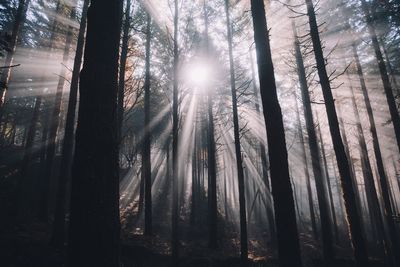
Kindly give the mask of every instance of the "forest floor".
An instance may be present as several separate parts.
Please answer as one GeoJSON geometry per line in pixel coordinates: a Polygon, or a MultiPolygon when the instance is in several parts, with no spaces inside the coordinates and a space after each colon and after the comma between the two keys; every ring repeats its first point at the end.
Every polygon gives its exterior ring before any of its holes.
{"type": "MultiPolygon", "coordinates": [[[[32,218],[27,220],[25,224],[15,223],[15,214],[13,214],[15,184],[18,174],[17,170],[18,166],[6,170],[0,165],[0,214],[5,215],[0,218],[0,267],[60,267],[65,266],[65,250],[56,249],[49,244],[52,227],[51,220],[45,223],[32,218]]],[[[233,223],[219,215],[218,236],[219,243],[217,249],[209,249],[207,245],[207,227],[206,216],[202,216],[193,223],[190,219],[190,214],[186,213],[180,220],[180,243],[179,256],[180,267],[235,267],[240,265],[238,231],[233,223]]],[[[168,222],[170,217],[168,206],[168,196],[162,193],[164,199],[156,201],[162,205],[154,207],[154,235],[148,238],[142,234],[143,220],[134,213],[133,218],[129,219],[122,213],[121,220],[122,224],[121,239],[121,267],[165,267],[170,266],[170,226],[168,222]]],[[[249,267],[278,267],[277,252],[271,249],[272,245],[265,241],[267,235],[264,230],[250,231],[249,238],[249,267]]],[[[300,238],[302,249],[304,267],[325,267],[321,260],[321,248],[309,235],[301,234],[300,238]]],[[[332,266],[345,267],[354,267],[349,248],[336,247],[337,257],[341,258],[332,266]]],[[[378,261],[371,261],[371,267],[383,267],[383,264],[378,261]]],[[[199,207],[198,212],[204,213],[205,207],[199,207]]],[[[250,223],[248,228],[255,229],[256,227],[250,223]]]]}

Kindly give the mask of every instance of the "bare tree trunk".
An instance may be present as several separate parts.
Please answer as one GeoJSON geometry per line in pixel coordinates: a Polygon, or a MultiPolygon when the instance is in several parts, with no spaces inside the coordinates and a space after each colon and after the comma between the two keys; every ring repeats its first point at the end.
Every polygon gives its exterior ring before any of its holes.
{"type": "Polygon", "coordinates": [[[298,129],[299,137],[301,143],[302,149],[303,162],[306,184],[308,199],[309,208],[310,212],[310,217],[313,234],[315,239],[318,239],[318,231],[316,223],[316,219],[315,215],[312,191],[310,180],[310,176],[308,168],[306,150],[306,146],[303,134],[303,131],[300,118],[300,111],[296,95],[295,94],[296,112],[296,120],[298,125],[298,129]]]}
{"type": "Polygon", "coordinates": [[[240,242],[241,262],[241,266],[246,266],[248,258],[247,229],[246,209],[245,188],[244,179],[243,164],[241,152],[240,135],[237,101],[235,78],[235,71],[233,53],[232,34],[229,8],[230,8],[229,0],[225,0],[225,10],[226,16],[227,34],[229,51],[230,73],[230,82],[232,98],[233,117],[235,150],[238,179],[239,202],[240,224],[240,242]]]}
{"type": "Polygon", "coordinates": [[[66,119],[64,139],[62,145],[62,151],[60,167],[59,181],[56,199],[56,205],[51,243],[56,247],[60,247],[64,244],[65,238],[65,221],[66,197],[67,185],[70,173],[74,143],[74,139],[75,117],[77,101],[77,96],[79,81],[79,74],[81,66],[84,45],[85,41],[84,39],[86,28],[86,16],[89,3],[89,0],[84,0],[77,43],[72,75],[69,96],[68,107],[66,119]]]}
{"type": "Polygon", "coordinates": [[[364,14],[372,43],[377,61],[380,74],[384,88],[385,93],[387,102],[393,125],[397,143],[399,153],[400,151],[400,117],[396,105],[392,87],[390,81],[385,63],[380,48],[375,28],[373,19],[374,15],[370,11],[368,6],[365,0],[361,0],[361,3],[364,14]]]}
{"type": "Polygon", "coordinates": [[[34,141],[36,134],[38,120],[39,118],[40,108],[42,104],[42,96],[38,95],[36,98],[32,118],[28,130],[21,167],[20,177],[17,182],[17,197],[16,201],[17,217],[18,220],[23,219],[23,215],[26,211],[26,198],[27,192],[26,187],[28,171],[32,160],[34,141]]]}
{"type": "Polygon", "coordinates": [[[88,24],[83,68],[80,75],[80,95],[78,125],[76,132],[76,148],[72,170],[71,199],[71,211],[69,232],[68,255],[67,266],[74,267],[93,266],[106,267],[119,267],[119,243],[120,233],[119,210],[119,190],[117,120],[117,89],[120,34],[122,14],[120,1],[92,1],[87,14],[88,24]]]}
{"type": "Polygon", "coordinates": [[[288,160],[282,114],[277,95],[271,51],[269,40],[264,3],[264,0],[251,0],[251,8],[253,20],[254,36],[256,46],[259,78],[260,82],[260,89],[267,135],[269,154],[271,181],[272,193],[274,202],[275,218],[277,233],[279,260],[281,267],[298,267],[302,266],[297,226],[295,206],[289,171],[288,160]]]}
{"type": "MultiPolygon", "coordinates": [[[[214,134],[215,134],[214,126],[213,105],[213,93],[211,89],[212,88],[208,88],[207,102],[208,124],[208,177],[209,181],[208,194],[208,216],[209,238],[209,242],[208,244],[209,248],[216,248],[218,244],[217,243],[217,233],[218,229],[217,220],[217,193],[216,170],[215,140],[214,134]]],[[[208,13],[206,1],[204,0],[203,7],[204,16],[205,32],[206,52],[208,56],[209,53],[209,45],[208,28],[209,24],[208,19],[208,13]]]]}
{"type": "MultiPolygon", "coordinates": [[[[63,66],[60,73],[55,97],[54,104],[49,122],[49,138],[47,142],[46,151],[46,155],[45,170],[43,179],[43,183],[41,186],[40,200],[39,207],[39,218],[43,221],[47,221],[48,217],[48,199],[50,182],[52,174],[53,168],[54,159],[56,150],[56,141],[60,118],[60,114],[62,102],[62,98],[65,81],[66,71],[65,67],[63,66]]],[[[63,56],[63,64],[65,65],[69,59],[69,54],[73,37],[73,32],[74,28],[71,26],[69,26],[67,32],[63,56]]],[[[71,5],[70,10],[70,18],[73,22],[76,17],[76,7],[71,5]]],[[[71,4],[76,6],[76,2],[71,4]]]]}
{"type": "Polygon", "coordinates": [[[172,238],[172,266],[178,266],[179,254],[179,234],[178,230],[179,216],[179,202],[178,204],[179,196],[178,186],[179,184],[179,176],[178,153],[178,139],[179,127],[178,107],[179,103],[178,94],[178,74],[179,54],[178,41],[179,31],[178,27],[179,17],[179,11],[178,0],[174,0],[174,22],[173,53],[174,57],[173,64],[173,110],[172,115],[173,119],[172,142],[172,219],[172,232],[171,230],[172,238]]]}
{"type": "Polygon", "coordinates": [[[322,89],[329,125],[331,135],[339,170],[347,214],[347,220],[349,224],[351,240],[354,250],[354,254],[358,267],[364,267],[368,266],[368,258],[365,241],[362,230],[362,223],[359,215],[357,209],[355,192],[356,190],[352,182],[349,160],[346,154],[340,132],[340,130],[330,83],[325,64],[325,60],[321,43],[314,7],[312,0],[305,0],[307,7],[307,12],[309,19],[310,31],[319,78],[322,89]]]}
{"type": "Polygon", "coordinates": [[[337,243],[338,239],[338,228],[336,215],[333,198],[329,174],[327,161],[325,151],[324,144],[321,131],[320,129],[320,125],[318,125],[319,137],[321,144],[320,143],[321,149],[321,154],[324,165],[325,176],[327,184],[326,184],[328,192],[329,200],[330,207],[333,224],[334,236],[337,243]]]}
{"type": "Polygon", "coordinates": [[[144,89],[144,132],[142,160],[142,171],[144,175],[145,187],[145,226],[144,235],[152,235],[152,196],[151,189],[152,185],[151,164],[151,142],[150,119],[150,93],[151,95],[150,86],[150,74],[151,40],[151,17],[148,12],[147,17],[146,49],[145,67],[146,69],[144,89]]]}
{"type": "Polygon", "coordinates": [[[377,193],[375,186],[374,179],[370,162],[368,155],[368,149],[366,144],[364,135],[358,110],[353,88],[350,84],[351,89],[352,99],[351,97],[356,120],[358,136],[358,141],[360,149],[361,159],[366,195],[367,203],[370,215],[371,223],[371,227],[377,231],[376,233],[373,233],[373,240],[379,244],[379,249],[386,254],[389,251],[386,251],[387,242],[385,237],[384,224],[382,219],[380,206],[377,193]],[[374,234],[377,236],[374,238],[374,234]]]}
{"type": "Polygon", "coordinates": [[[323,178],[322,169],[320,159],[321,157],[316,134],[312,109],[308,86],[304,64],[300,46],[300,42],[297,35],[295,22],[292,25],[295,41],[295,48],[297,68],[302,96],[303,106],[309,145],[311,157],[312,167],[316,187],[319,210],[321,221],[321,228],[323,251],[323,255],[326,262],[331,262],[334,258],[331,217],[329,215],[329,204],[327,198],[326,184],[323,178]]]}
{"type": "MultiPolygon", "coordinates": [[[[270,235],[270,239],[274,245],[276,242],[276,229],[274,219],[273,202],[270,183],[269,179],[268,170],[268,163],[265,145],[261,139],[259,142],[260,153],[262,168],[262,177],[267,190],[267,194],[266,195],[268,199],[266,208],[267,212],[267,217],[269,228],[270,235]]],[[[253,60],[252,51],[249,51],[250,57],[252,77],[252,81],[254,98],[255,107],[257,114],[261,116],[261,113],[259,103],[258,89],[256,83],[256,78],[254,65],[253,60]]]]}
{"type": "Polygon", "coordinates": [[[124,19],[123,30],[122,43],[121,47],[120,64],[119,72],[118,91],[118,136],[120,143],[122,136],[122,132],[124,113],[124,107],[125,85],[125,74],[127,59],[129,39],[129,35],[131,20],[131,0],[126,0],[125,21],[124,19]]]}
{"type": "Polygon", "coordinates": [[[382,195],[384,202],[384,215],[387,222],[391,244],[392,248],[387,248],[394,253],[392,253],[395,258],[395,260],[398,264],[400,261],[400,253],[398,253],[400,250],[400,245],[395,233],[396,233],[395,226],[394,218],[389,196],[389,192],[387,182],[387,178],[384,167],[383,160],[378,137],[374,116],[365,81],[363,70],[358,56],[356,44],[354,42],[352,45],[353,52],[353,56],[357,67],[357,72],[360,83],[364,101],[366,108],[369,121],[369,125],[372,138],[374,153],[377,166],[377,170],[379,175],[379,182],[382,195]]]}

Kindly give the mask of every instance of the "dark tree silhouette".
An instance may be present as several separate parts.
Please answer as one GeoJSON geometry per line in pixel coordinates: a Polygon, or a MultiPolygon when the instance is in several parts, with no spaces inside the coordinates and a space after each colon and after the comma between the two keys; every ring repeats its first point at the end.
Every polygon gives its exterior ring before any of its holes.
{"type": "Polygon", "coordinates": [[[254,32],[254,36],[256,47],[261,97],[265,122],[267,133],[270,167],[272,194],[274,202],[275,217],[280,267],[301,267],[301,262],[300,249],[292,187],[290,179],[285,137],[281,109],[278,101],[272,60],[267,26],[264,4],[263,0],[252,0],[251,4],[254,32]]]}
{"type": "Polygon", "coordinates": [[[119,267],[119,240],[120,236],[119,209],[118,143],[117,136],[117,93],[119,46],[121,22],[121,1],[112,1],[100,0],[91,2],[87,15],[87,32],[83,68],[80,75],[80,97],[78,123],[76,133],[76,146],[72,169],[71,200],[71,208],[68,250],[68,266],[74,267],[85,266],[119,267]]]}

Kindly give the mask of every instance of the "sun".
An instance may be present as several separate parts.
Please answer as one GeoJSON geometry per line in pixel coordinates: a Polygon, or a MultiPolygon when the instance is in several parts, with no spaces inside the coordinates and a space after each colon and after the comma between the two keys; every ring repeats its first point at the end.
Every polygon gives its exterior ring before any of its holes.
{"type": "Polygon", "coordinates": [[[194,87],[203,88],[210,84],[213,75],[212,74],[212,65],[207,62],[203,60],[198,60],[189,64],[184,68],[186,68],[184,72],[185,78],[189,85],[194,87]]]}

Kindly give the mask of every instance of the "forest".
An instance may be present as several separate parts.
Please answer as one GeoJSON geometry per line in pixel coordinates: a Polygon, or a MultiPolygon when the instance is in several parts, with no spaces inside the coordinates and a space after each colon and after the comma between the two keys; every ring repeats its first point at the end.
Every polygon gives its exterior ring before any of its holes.
{"type": "Polygon", "coordinates": [[[0,266],[9,267],[334,267],[400,267],[400,0],[0,0],[0,266]]]}

